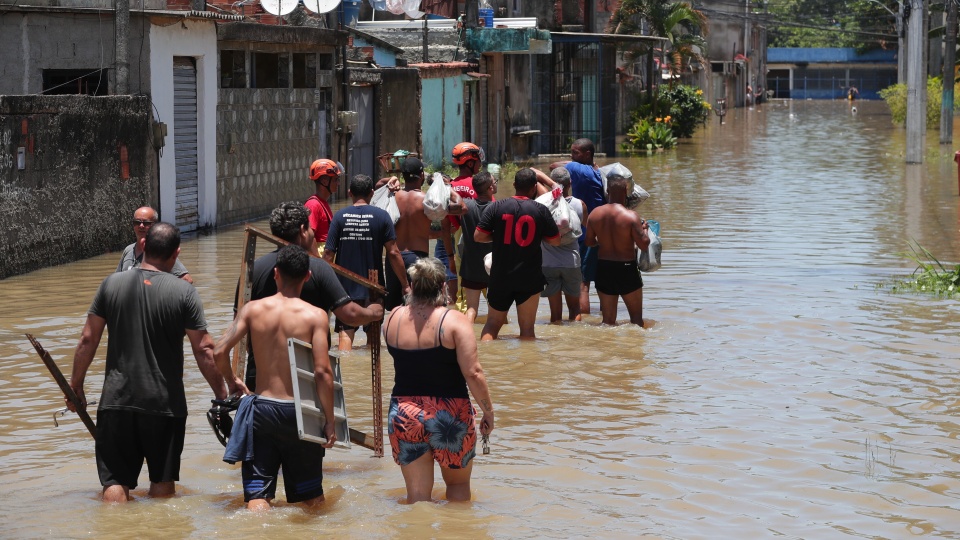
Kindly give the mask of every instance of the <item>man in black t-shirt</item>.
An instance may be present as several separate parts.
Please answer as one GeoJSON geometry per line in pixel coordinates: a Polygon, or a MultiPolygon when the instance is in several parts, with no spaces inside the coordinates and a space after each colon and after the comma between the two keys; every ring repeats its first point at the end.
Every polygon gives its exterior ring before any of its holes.
{"type": "MultiPolygon", "coordinates": [[[[301,294],[301,299],[325,311],[333,311],[340,318],[349,324],[363,325],[383,318],[383,307],[378,305],[363,307],[354,302],[344,289],[330,265],[322,259],[311,257],[310,262],[311,275],[304,285],[301,294]]],[[[284,202],[271,212],[270,225],[272,234],[288,242],[299,245],[310,253],[316,253],[314,232],[309,223],[309,210],[298,202],[284,202]]],[[[273,270],[276,266],[277,250],[257,259],[254,263],[251,300],[255,300],[272,296],[278,291],[273,276],[273,270]]],[[[251,391],[255,391],[256,367],[252,351],[254,347],[249,347],[245,381],[251,391]]],[[[236,313],[237,300],[235,296],[234,309],[236,313]]]]}
{"type": "Polygon", "coordinates": [[[75,354],[70,385],[85,405],[84,380],[105,328],[109,329],[105,376],[97,417],[96,457],[104,502],[127,502],[130,490],[136,487],[144,459],[148,464],[151,497],[174,495],[184,441],[187,406],[183,382],[183,336],[188,336],[199,368],[219,400],[231,393],[247,391],[238,381],[229,381],[226,387],[214,363],[213,342],[208,334],[201,301],[195,287],[169,273],[179,254],[180,237],[177,227],[160,222],[152,225],[146,237],[142,265],[127,271],[113,274],[102,282],[93,301],[75,354]]]}
{"type": "Polygon", "coordinates": [[[559,230],[547,207],[532,200],[537,191],[537,175],[532,169],[526,168],[516,172],[514,183],[516,196],[491,203],[484,212],[474,234],[476,242],[493,242],[492,262],[488,292],[488,319],[482,331],[482,340],[495,340],[506,319],[507,311],[515,301],[517,307],[517,315],[521,338],[535,338],[534,325],[539,297],[545,283],[542,271],[541,240],[555,246],[560,244],[559,230]]]}
{"type": "MultiPolygon", "coordinates": [[[[405,291],[409,288],[406,277],[404,263],[396,243],[396,234],[393,222],[387,212],[369,204],[373,194],[374,182],[368,175],[358,174],[350,181],[349,192],[354,204],[338,211],[332,219],[322,259],[334,263],[367,279],[370,270],[376,270],[379,284],[384,286],[385,280],[383,262],[384,248],[395,275],[401,276],[401,288],[405,291]]],[[[350,352],[357,327],[347,324],[338,317],[334,330],[339,333],[338,350],[350,352]]],[[[370,305],[369,291],[366,287],[341,276],[340,282],[353,300],[364,306],[370,305]]],[[[378,303],[384,303],[381,298],[378,303]]]]}
{"type": "Polygon", "coordinates": [[[489,172],[481,172],[474,175],[472,179],[473,188],[476,195],[476,199],[464,198],[467,209],[466,213],[459,217],[462,229],[460,248],[460,256],[459,273],[466,305],[466,316],[472,325],[476,320],[481,292],[485,292],[491,279],[484,266],[484,257],[491,252],[492,247],[490,243],[477,243],[474,239],[474,233],[484,211],[491,203],[497,190],[497,182],[489,172]]]}

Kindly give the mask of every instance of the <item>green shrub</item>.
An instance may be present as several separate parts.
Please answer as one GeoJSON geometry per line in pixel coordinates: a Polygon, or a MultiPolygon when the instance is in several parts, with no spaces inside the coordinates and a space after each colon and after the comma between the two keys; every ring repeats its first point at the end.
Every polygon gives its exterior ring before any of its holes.
{"type": "Polygon", "coordinates": [[[690,138],[698,126],[704,125],[710,112],[710,106],[702,99],[703,91],[696,87],[685,85],[677,85],[673,87],[661,87],[659,94],[666,102],[670,103],[669,115],[672,119],[671,124],[674,136],[678,138],[690,138]]]}
{"type": "MultiPolygon", "coordinates": [[[[899,83],[886,88],[879,92],[880,97],[886,102],[891,112],[893,123],[902,124],[906,121],[907,96],[907,84],[899,83]]],[[[942,79],[938,77],[929,77],[927,83],[926,128],[934,130],[939,129],[942,100],[942,79]]],[[[960,84],[956,84],[954,90],[954,109],[960,108],[960,84]]]]}
{"type": "Polygon", "coordinates": [[[676,85],[672,87],[666,86],[660,86],[653,102],[648,102],[640,105],[633,113],[634,122],[638,122],[643,119],[651,120],[656,118],[671,117],[670,125],[675,138],[687,138],[691,137],[699,125],[704,125],[711,109],[709,104],[703,100],[703,91],[696,87],[685,85],[676,85]]]}
{"type": "Polygon", "coordinates": [[[648,119],[641,119],[636,122],[627,133],[627,141],[623,146],[628,150],[644,150],[651,152],[664,149],[673,148],[677,143],[677,139],[673,133],[671,116],[662,118],[648,119]]]}

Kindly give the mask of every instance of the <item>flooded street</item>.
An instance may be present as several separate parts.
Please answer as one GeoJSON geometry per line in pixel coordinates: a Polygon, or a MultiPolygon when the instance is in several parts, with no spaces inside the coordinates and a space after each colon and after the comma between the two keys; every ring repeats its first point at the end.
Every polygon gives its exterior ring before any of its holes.
{"type": "MultiPolygon", "coordinates": [[[[944,262],[960,262],[959,203],[954,147],[937,145],[937,133],[930,130],[924,166],[904,166],[904,130],[893,127],[883,102],[860,102],[858,114],[839,102],[770,102],[757,109],[731,111],[722,127],[714,116],[693,140],[660,155],[622,160],[652,197],[638,209],[643,217],[661,221],[663,269],[644,276],[644,316],[651,328],[601,327],[597,299],[584,322],[550,327],[546,301],[540,303],[536,342],[519,342],[515,323],[504,328],[502,340],[479,346],[498,417],[490,456],[478,456],[473,473],[473,503],[400,505],[405,492],[400,471],[389,456],[378,460],[364,448],[328,451],[324,465],[326,502],[317,515],[286,505],[263,517],[243,512],[239,466],[228,466],[204,416],[212,395],[188,353],[185,379],[190,410],[178,498],[145,500],[146,470],[142,472],[137,502],[124,508],[101,505],[92,442],[77,415],[67,415],[55,429],[51,418],[63,397],[23,334],[33,333],[67,374],[88,306],[102,278],[115,269],[119,252],[0,281],[0,461],[3,471],[0,514],[4,538],[168,537],[172,538],[334,536],[345,538],[729,538],[960,537],[960,302],[916,295],[894,295],[877,285],[912,272],[914,264],[900,256],[914,239],[944,262]]],[[[196,280],[213,336],[219,337],[231,318],[242,239],[241,226],[184,242],[181,258],[196,280]]],[[[370,432],[369,356],[365,347],[342,358],[351,427],[370,432]]],[[[99,395],[106,349],[103,343],[87,379],[87,395],[99,395]]],[[[384,349],[384,396],[388,399],[393,380],[391,359],[384,349]]]]}

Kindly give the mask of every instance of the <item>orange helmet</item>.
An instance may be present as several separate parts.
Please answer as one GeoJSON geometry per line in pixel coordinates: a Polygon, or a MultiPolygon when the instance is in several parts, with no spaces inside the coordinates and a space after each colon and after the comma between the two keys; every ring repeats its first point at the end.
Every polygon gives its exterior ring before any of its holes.
{"type": "Polygon", "coordinates": [[[311,164],[310,171],[310,179],[314,181],[318,180],[324,176],[338,177],[340,174],[340,169],[338,165],[335,161],[328,159],[318,159],[311,164]]]}
{"type": "Polygon", "coordinates": [[[457,165],[463,165],[471,160],[475,159],[479,161],[483,161],[483,150],[478,146],[469,142],[461,142],[454,147],[452,153],[453,163],[457,165]]]}

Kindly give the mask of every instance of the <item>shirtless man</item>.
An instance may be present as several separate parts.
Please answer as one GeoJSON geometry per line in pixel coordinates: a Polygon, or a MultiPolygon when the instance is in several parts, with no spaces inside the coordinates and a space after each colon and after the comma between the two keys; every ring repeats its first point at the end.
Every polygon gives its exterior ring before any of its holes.
{"type": "Polygon", "coordinates": [[[310,257],[301,246],[289,245],[280,249],[274,273],[278,293],[272,296],[246,303],[215,346],[214,356],[218,369],[225,379],[238,386],[242,383],[232,370],[229,351],[249,332],[258,367],[256,378],[258,394],[250,406],[254,407],[252,443],[254,459],[242,463],[242,477],[247,508],[255,511],[268,509],[276,491],[278,471],[282,465],[287,503],[305,502],[308,506],[323,502],[322,475],[322,459],[326,448],[330,448],[336,440],[333,401],[333,375],[328,356],[327,338],[329,323],[325,312],[300,299],[301,289],[310,276],[310,257]],[[321,408],[327,420],[323,431],[327,442],[322,446],[299,439],[297,425],[287,345],[287,338],[297,338],[312,345],[316,385],[321,408]]]}
{"type": "Polygon", "coordinates": [[[630,181],[619,175],[610,175],[607,181],[609,203],[590,211],[585,236],[585,246],[598,246],[598,261],[596,277],[596,288],[600,303],[603,324],[616,325],[617,305],[618,297],[622,297],[633,324],[643,326],[642,311],[642,291],[643,283],[637,263],[636,249],[646,250],[650,242],[647,232],[647,224],[633,211],[626,208],[625,203],[630,181]]]}
{"type": "MultiPolygon", "coordinates": [[[[431,239],[443,238],[447,248],[452,252],[452,244],[448,227],[445,233],[431,229],[431,220],[424,214],[422,185],[424,181],[423,164],[418,158],[408,157],[402,165],[401,172],[405,182],[403,188],[394,195],[401,216],[395,225],[397,247],[400,251],[406,269],[421,258],[429,256],[429,243],[431,239]]],[[[403,291],[401,281],[392,270],[388,269],[386,273],[387,296],[385,302],[385,309],[390,310],[403,304],[403,291]]],[[[460,215],[467,209],[455,191],[451,190],[451,196],[448,211],[454,215],[460,215]]],[[[451,271],[456,274],[455,262],[450,258],[451,271]]]]}

